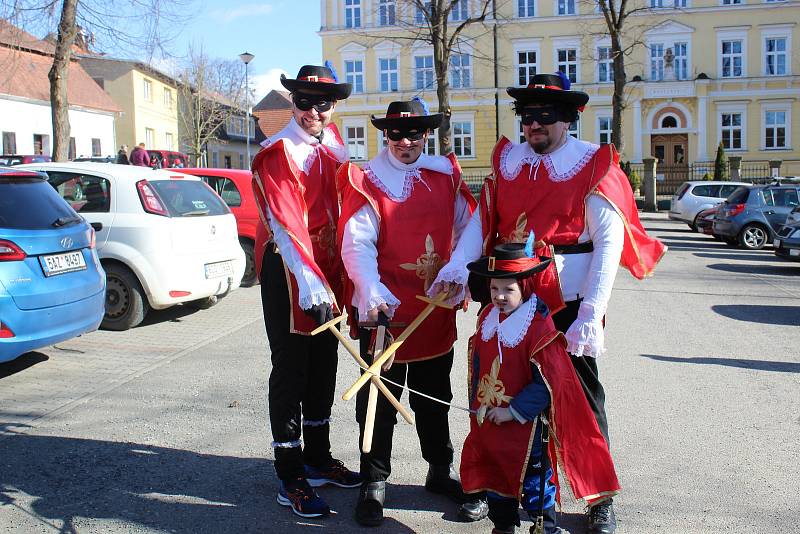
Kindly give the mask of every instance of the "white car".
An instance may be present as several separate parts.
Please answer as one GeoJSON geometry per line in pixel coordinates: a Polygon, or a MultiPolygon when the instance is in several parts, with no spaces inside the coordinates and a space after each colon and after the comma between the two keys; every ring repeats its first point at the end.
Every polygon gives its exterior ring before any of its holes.
{"type": "Polygon", "coordinates": [[[22,165],[18,167],[45,172],[51,185],[95,228],[97,252],[107,275],[106,310],[101,327],[113,330],[125,330],[140,324],[150,309],[163,309],[182,302],[201,309],[207,307],[239,286],[245,269],[245,255],[239,243],[235,218],[223,201],[199,178],[170,170],[154,170],[145,167],[89,162],[54,162],[22,165]]]}
{"type": "Polygon", "coordinates": [[[669,218],[687,223],[694,231],[698,231],[697,224],[697,217],[700,212],[720,204],[736,189],[742,185],[753,185],[745,182],[717,181],[686,181],[678,188],[672,198],[669,213],[669,218]]]}

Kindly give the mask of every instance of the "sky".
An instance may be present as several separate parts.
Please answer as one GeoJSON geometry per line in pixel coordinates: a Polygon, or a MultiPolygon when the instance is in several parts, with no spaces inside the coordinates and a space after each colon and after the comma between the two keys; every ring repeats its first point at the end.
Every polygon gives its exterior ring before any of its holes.
{"type": "Polygon", "coordinates": [[[260,101],[271,89],[283,89],[279,81],[281,72],[293,79],[303,64],[322,64],[321,51],[321,38],[317,35],[320,25],[320,0],[283,0],[261,1],[198,0],[199,10],[186,24],[172,46],[175,55],[184,55],[190,45],[196,47],[201,44],[207,56],[222,59],[238,59],[238,55],[246,51],[256,56],[248,66],[249,81],[254,90],[255,102],[260,101]]]}

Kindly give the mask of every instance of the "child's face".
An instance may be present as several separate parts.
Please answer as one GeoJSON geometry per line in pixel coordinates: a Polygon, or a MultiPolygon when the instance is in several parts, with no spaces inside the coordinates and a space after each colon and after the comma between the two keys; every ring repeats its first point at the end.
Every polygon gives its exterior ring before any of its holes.
{"type": "Polygon", "coordinates": [[[510,314],[520,306],[522,302],[522,297],[521,288],[518,282],[514,278],[504,279],[497,279],[493,278],[490,282],[490,293],[493,305],[502,313],[510,314]]]}

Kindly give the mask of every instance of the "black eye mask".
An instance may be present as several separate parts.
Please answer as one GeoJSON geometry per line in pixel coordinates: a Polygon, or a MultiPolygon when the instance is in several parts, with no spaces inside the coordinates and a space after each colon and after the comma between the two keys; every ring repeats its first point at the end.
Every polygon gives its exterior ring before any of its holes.
{"type": "Polygon", "coordinates": [[[324,113],[332,108],[334,101],[328,97],[323,95],[309,95],[301,93],[295,93],[292,97],[293,102],[297,108],[303,111],[307,111],[313,108],[319,113],[324,113]]]}
{"type": "Polygon", "coordinates": [[[400,141],[405,138],[411,141],[417,141],[423,138],[427,130],[413,129],[387,129],[387,136],[390,140],[395,141],[400,141]]]}
{"type": "Polygon", "coordinates": [[[561,114],[557,108],[550,106],[544,106],[546,107],[532,108],[527,108],[522,111],[521,118],[522,125],[531,125],[534,121],[541,125],[549,125],[553,124],[561,119],[561,114]]]}

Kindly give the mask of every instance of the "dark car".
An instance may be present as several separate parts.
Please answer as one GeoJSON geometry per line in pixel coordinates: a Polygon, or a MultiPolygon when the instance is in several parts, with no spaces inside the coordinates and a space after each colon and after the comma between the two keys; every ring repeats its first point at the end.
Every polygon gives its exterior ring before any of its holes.
{"type": "Polygon", "coordinates": [[[51,161],[51,157],[46,155],[19,155],[5,154],[0,156],[0,166],[10,166],[29,163],[34,163],[47,162],[51,161]]]}
{"type": "Polygon", "coordinates": [[[698,232],[708,235],[713,235],[713,220],[720,206],[715,206],[710,208],[700,211],[695,218],[695,225],[698,232]]]}
{"type": "Polygon", "coordinates": [[[721,205],[713,221],[713,234],[718,235],[729,244],[753,250],[761,249],[767,244],[772,242],[777,232],[783,225],[792,209],[800,204],[800,185],[742,186],[735,190],[721,205]]]}
{"type": "Polygon", "coordinates": [[[774,251],[777,256],[783,257],[797,261],[800,261],[800,221],[794,223],[785,225],[777,234],[774,240],[774,251]]]}

